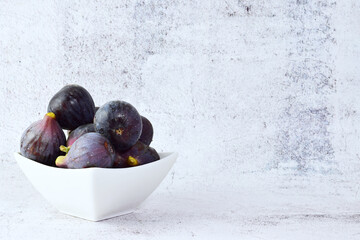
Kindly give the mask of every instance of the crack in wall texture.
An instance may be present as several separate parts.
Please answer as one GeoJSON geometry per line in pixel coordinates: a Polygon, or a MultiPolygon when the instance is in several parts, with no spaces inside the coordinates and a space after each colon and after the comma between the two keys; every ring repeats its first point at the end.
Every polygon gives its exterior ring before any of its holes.
{"type": "Polygon", "coordinates": [[[212,185],[221,180],[236,182],[241,174],[274,171],[296,174],[336,174],[357,177],[356,171],[360,170],[359,135],[360,86],[358,60],[360,53],[360,6],[358,1],[310,1],[302,0],[284,1],[247,0],[209,1],[177,1],[50,1],[40,3],[36,1],[0,1],[0,40],[1,122],[0,120],[2,161],[13,161],[10,153],[18,150],[21,133],[30,123],[44,116],[49,99],[65,84],[76,83],[82,85],[90,91],[97,105],[116,99],[128,101],[153,122],[155,133],[153,146],[160,151],[178,151],[181,155],[172,172],[173,181],[212,185]]]}

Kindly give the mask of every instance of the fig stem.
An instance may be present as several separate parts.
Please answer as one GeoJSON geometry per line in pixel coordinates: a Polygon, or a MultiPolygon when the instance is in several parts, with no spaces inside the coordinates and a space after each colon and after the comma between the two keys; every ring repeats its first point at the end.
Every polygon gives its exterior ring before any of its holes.
{"type": "Polygon", "coordinates": [[[58,156],[56,160],[55,161],[56,166],[60,167],[64,167],[65,165],[65,157],[67,156],[58,156]]]}
{"type": "Polygon", "coordinates": [[[127,161],[128,165],[133,166],[137,166],[138,164],[138,163],[137,159],[131,156],[129,156],[127,161]]]}
{"type": "Polygon", "coordinates": [[[60,146],[60,151],[65,152],[67,155],[68,151],[69,153],[70,147],[67,147],[63,145],[60,146]]]}
{"type": "Polygon", "coordinates": [[[45,114],[47,115],[45,116],[48,116],[54,119],[56,119],[56,117],[54,113],[53,112],[49,112],[45,114]]]}

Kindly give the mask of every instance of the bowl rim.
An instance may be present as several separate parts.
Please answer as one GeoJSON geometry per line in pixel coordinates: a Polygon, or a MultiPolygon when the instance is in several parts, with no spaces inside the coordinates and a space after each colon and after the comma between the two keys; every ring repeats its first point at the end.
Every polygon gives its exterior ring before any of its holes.
{"type": "Polygon", "coordinates": [[[42,168],[53,169],[55,169],[61,171],[96,171],[100,170],[109,171],[130,171],[142,168],[147,168],[154,165],[160,164],[165,160],[171,159],[172,156],[176,156],[173,158],[176,160],[178,156],[178,152],[159,152],[160,158],[161,159],[152,162],[136,166],[131,167],[117,168],[108,168],[96,167],[82,168],[76,169],[62,168],[53,166],[49,166],[38,162],[29,158],[22,156],[20,152],[13,152],[18,162],[20,158],[21,160],[19,161],[26,160],[30,160],[31,164],[36,165],[42,168]],[[162,158],[160,157],[164,155],[166,155],[162,158]]]}

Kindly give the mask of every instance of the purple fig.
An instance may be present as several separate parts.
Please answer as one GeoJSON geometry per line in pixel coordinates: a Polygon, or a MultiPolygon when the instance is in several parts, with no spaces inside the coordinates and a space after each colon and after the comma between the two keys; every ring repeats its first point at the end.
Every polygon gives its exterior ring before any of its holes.
{"type": "Polygon", "coordinates": [[[139,141],[136,144],[126,151],[124,152],[117,153],[116,156],[113,167],[117,168],[128,167],[136,166],[152,162],[160,159],[159,155],[158,154],[154,148],[150,147],[139,141]]]}
{"type": "Polygon", "coordinates": [[[81,168],[98,167],[107,168],[112,166],[114,161],[115,156],[115,152],[109,140],[100,134],[95,132],[91,132],[83,135],[74,142],[70,148],[62,146],[63,151],[69,151],[65,156],[59,156],[56,160],[56,166],[64,168],[69,168],[76,169],[81,168]]]}
{"type": "Polygon", "coordinates": [[[57,120],[62,128],[68,130],[73,130],[80,126],[85,124],[92,123],[94,117],[95,111],[95,107],[94,102],[91,96],[88,91],[84,88],[78,85],[67,85],[54,95],[50,101],[48,107],[48,112],[54,112],[57,117],[57,120]]]}
{"type": "Polygon", "coordinates": [[[100,133],[109,139],[117,151],[124,151],[130,148],[137,142],[140,137],[142,129],[142,122],[141,117],[136,109],[130,104],[126,102],[122,101],[112,101],[105,104],[99,108],[95,115],[94,121],[96,132],[100,133]]]}
{"type": "Polygon", "coordinates": [[[142,123],[142,132],[140,137],[139,140],[140,141],[145,144],[149,146],[152,141],[153,137],[153,128],[151,123],[146,117],[142,116],[141,115],[142,123]]]}
{"type": "Polygon", "coordinates": [[[66,138],[64,133],[58,123],[55,119],[55,113],[50,112],[45,115],[43,119],[36,122],[32,124],[26,129],[21,138],[20,151],[23,156],[41,163],[51,166],[55,166],[56,157],[63,153],[59,150],[60,145],[66,144],[66,138]]]}
{"type": "Polygon", "coordinates": [[[69,133],[69,136],[67,140],[67,146],[71,146],[77,139],[86,133],[91,132],[95,132],[95,129],[94,124],[88,124],[80,126],[79,127],[69,133]]]}

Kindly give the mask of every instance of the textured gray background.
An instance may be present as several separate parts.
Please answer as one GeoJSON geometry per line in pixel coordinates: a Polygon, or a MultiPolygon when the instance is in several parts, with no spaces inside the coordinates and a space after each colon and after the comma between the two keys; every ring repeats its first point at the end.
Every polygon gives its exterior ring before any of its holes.
{"type": "MultiPolygon", "coordinates": [[[[11,177],[15,188],[26,183],[10,155],[19,148],[19,139],[24,129],[32,122],[41,118],[45,114],[49,99],[65,84],[76,83],[88,89],[98,106],[114,98],[128,101],[152,121],[155,129],[153,146],[160,151],[178,151],[180,157],[159,192],[184,199],[173,206],[173,212],[161,217],[172,219],[187,206],[213,199],[188,213],[189,220],[202,216],[212,217],[224,222],[237,221],[239,212],[281,213],[290,211],[298,213],[329,212],[358,213],[360,169],[360,65],[360,2],[356,0],[343,1],[279,0],[269,1],[265,0],[191,1],[0,1],[0,113],[0,152],[4,182],[11,177]],[[206,211],[216,206],[221,210],[219,216],[206,211]]],[[[183,225],[186,233],[206,230],[198,226],[194,231],[183,225]]],[[[19,195],[14,194],[3,201],[14,202],[19,195]]],[[[4,185],[1,190],[6,195],[8,188],[4,185]]],[[[150,211],[152,205],[142,211],[150,211]]],[[[11,214],[3,210],[5,217],[11,214]]]]}

